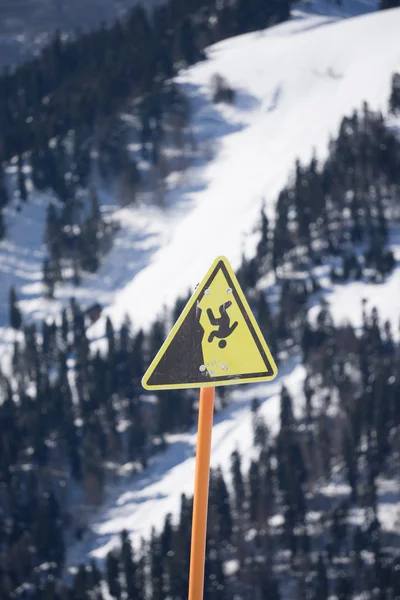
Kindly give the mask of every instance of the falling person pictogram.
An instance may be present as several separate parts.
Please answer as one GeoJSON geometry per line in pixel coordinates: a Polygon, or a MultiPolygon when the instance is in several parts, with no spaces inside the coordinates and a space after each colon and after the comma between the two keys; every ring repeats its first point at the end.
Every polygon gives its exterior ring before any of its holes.
{"type": "Polygon", "coordinates": [[[231,325],[230,321],[230,317],[227,312],[227,310],[232,304],[231,300],[227,302],[222,304],[219,308],[220,317],[215,317],[215,316],[211,308],[206,309],[207,315],[212,326],[219,328],[211,332],[208,338],[208,342],[211,343],[215,338],[219,338],[218,346],[221,348],[225,348],[227,344],[226,338],[231,335],[238,325],[238,321],[236,321],[231,325]]]}

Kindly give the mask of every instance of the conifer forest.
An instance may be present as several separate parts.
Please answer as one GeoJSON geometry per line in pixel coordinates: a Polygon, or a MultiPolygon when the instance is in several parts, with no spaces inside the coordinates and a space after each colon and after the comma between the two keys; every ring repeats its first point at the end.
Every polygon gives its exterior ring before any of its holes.
{"type": "MultiPolygon", "coordinates": [[[[149,526],[145,536],[122,524],[116,541],[101,555],[88,551],[71,565],[70,548],[87,546],[93,515],[102,514],[112,488],[124,485],[128,492],[139,478],[154,477],[152,470],[173,442],[197,427],[198,390],[144,391],[140,380],[188,301],[188,289],[175,296],[174,303],[146,324],[135,318],[135,308],[118,320],[96,299],[85,293],[87,283],[100,277],[121,237],[121,224],[105,206],[114,202],[115,210],[136,220],[144,204],[151,215],[160,213],[170,238],[174,234],[167,200],[177,172],[190,179],[192,165],[199,160],[210,178],[219,151],[209,147],[194,124],[190,88],[180,83],[180,73],[205,66],[212,56],[250,40],[261,44],[263,36],[290,49],[290,40],[300,34],[282,28],[296,25],[301,6],[291,0],[167,0],[153,7],[137,4],[119,20],[80,32],[58,32],[34,56],[0,74],[0,286],[6,302],[0,312],[0,600],[187,600],[193,496],[182,490],[178,512],[162,514],[163,527],[149,526]],[[70,297],[44,319],[29,311],[29,294],[5,271],[5,257],[13,253],[15,229],[38,197],[43,205],[43,232],[38,249],[39,280],[43,306],[57,306],[62,291],[70,297]],[[104,320],[104,335],[90,332],[104,320]]],[[[213,464],[210,478],[204,600],[400,600],[400,338],[399,287],[385,305],[380,294],[400,270],[400,62],[387,81],[388,95],[380,111],[365,98],[352,111],[343,113],[322,154],[311,147],[310,160],[294,159],[276,198],[254,197],[258,217],[252,228],[252,251],[244,247],[236,274],[279,369],[277,425],[270,424],[257,386],[247,388],[251,426],[250,454],[234,448],[226,465],[213,464]],[[358,301],[356,321],[336,319],[334,290],[370,290],[374,300],[358,301]],[[295,393],[284,376],[297,365],[305,375],[295,393]],[[390,528],[385,516],[394,513],[390,528]]],[[[245,92],[222,74],[213,73],[210,105],[230,117],[245,92]]],[[[236,386],[217,387],[216,416],[222,420],[235,402],[236,386]]],[[[238,136],[253,108],[250,100],[227,137],[238,136]]],[[[398,1],[381,0],[375,14],[399,14],[398,1]]],[[[254,176],[243,156],[237,163],[242,178],[254,176]]],[[[264,111],[269,116],[285,98],[285,83],[274,106],[264,111]]],[[[328,1],[329,10],[342,10],[346,0],[328,1]]],[[[273,157],[266,157],[263,170],[274,171],[273,157]]],[[[316,18],[325,10],[325,0],[317,0],[316,18]]],[[[316,94],[315,111],[327,99],[316,94]]],[[[327,76],[331,83],[341,76],[332,71],[327,76]]],[[[17,258],[12,264],[15,271],[24,269],[17,258]]],[[[143,252],[144,269],[153,259],[143,252]]],[[[184,200],[178,210],[193,210],[184,200]]],[[[302,120],[302,105],[293,113],[302,120]]],[[[374,14],[346,20],[372,19],[374,14]]],[[[320,27],[310,19],[309,30],[320,27]]],[[[227,209],[235,200],[226,196],[227,209]]]]}

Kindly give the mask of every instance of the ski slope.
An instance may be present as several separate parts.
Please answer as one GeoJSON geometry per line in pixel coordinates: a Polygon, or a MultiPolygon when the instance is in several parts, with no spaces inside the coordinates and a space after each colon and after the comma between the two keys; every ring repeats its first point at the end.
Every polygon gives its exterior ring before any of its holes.
{"type": "Polygon", "coordinates": [[[209,59],[181,75],[179,81],[190,96],[194,109],[194,130],[199,141],[210,140],[215,152],[214,159],[204,166],[192,169],[186,185],[171,194],[169,215],[174,218],[167,231],[160,233],[162,245],[149,253],[146,264],[126,286],[117,293],[107,312],[117,322],[127,311],[135,322],[146,323],[166,305],[170,304],[200,280],[215,256],[226,255],[235,267],[239,266],[243,251],[252,253],[256,239],[253,230],[264,197],[273,217],[273,207],[278,193],[285,184],[297,158],[309,160],[314,149],[321,159],[326,153],[329,136],[336,133],[341,118],[367,101],[371,108],[386,111],[391,75],[395,69],[400,70],[400,50],[396,52],[400,27],[400,9],[339,21],[320,16],[301,17],[261,33],[247,35],[220,43],[208,50],[209,59]],[[214,73],[222,74],[238,92],[235,107],[213,105],[210,100],[210,79],[214,73]]]}
{"type": "Polygon", "coordinates": [[[296,14],[292,20],[268,30],[228,40],[209,48],[207,60],[182,73],[178,80],[189,95],[193,106],[193,131],[199,147],[207,149],[207,156],[189,169],[180,185],[171,184],[163,208],[144,206],[119,210],[114,214],[122,225],[113,248],[96,275],[86,276],[78,289],[65,285],[57,289],[55,302],[44,302],[41,270],[43,253],[44,198],[35,194],[21,216],[11,207],[6,213],[9,238],[0,244],[0,331],[0,340],[13,338],[4,328],[8,320],[8,289],[13,283],[21,300],[21,308],[27,317],[39,320],[50,315],[56,315],[73,294],[83,306],[98,301],[107,308],[103,317],[91,330],[91,338],[97,340],[104,336],[105,317],[108,313],[117,325],[129,314],[134,326],[146,327],[157,314],[195,286],[217,255],[227,255],[234,268],[239,266],[243,252],[252,254],[257,238],[254,230],[264,198],[271,217],[278,192],[285,184],[293,168],[295,159],[308,160],[314,149],[320,159],[326,155],[329,136],[335,134],[342,117],[367,101],[372,109],[386,111],[392,72],[400,69],[400,51],[396,52],[400,27],[400,9],[395,9],[348,19],[332,16],[296,14]],[[236,90],[235,106],[214,105],[211,101],[211,76],[216,73],[222,74],[236,90]]]}

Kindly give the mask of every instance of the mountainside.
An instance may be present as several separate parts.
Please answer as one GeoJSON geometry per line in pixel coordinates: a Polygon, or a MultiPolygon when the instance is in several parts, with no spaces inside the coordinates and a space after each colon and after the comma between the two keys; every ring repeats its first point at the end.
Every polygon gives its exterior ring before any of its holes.
{"type": "MultiPolygon", "coordinates": [[[[52,299],[46,298],[41,268],[45,254],[46,210],[51,193],[32,192],[19,211],[15,202],[4,208],[7,236],[0,244],[0,350],[4,377],[0,375],[0,441],[6,450],[0,461],[0,591],[7,598],[118,598],[161,600],[186,596],[191,491],[193,486],[196,393],[145,394],[139,379],[181,306],[176,300],[192,291],[216,255],[225,254],[232,263],[275,355],[279,358],[280,377],[271,384],[218,390],[212,457],[214,471],[211,488],[206,600],[295,597],[325,600],[333,594],[341,600],[358,597],[394,599],[400,589],[398,570],[400,487],[395,466],[399,456],[399,308],[397,297],[400,287],[399,200],[400,194],[398,120],[386,117],[392,74],[400,69],[398,46],[400,9],[342,19],[334,9],[321,16],[295,11],[290,21],[263,31],[230,39],[208,48],[206,60],[180,73],[177,82],[193,106],[190,124],[196,159],[185,171],[168,176],[161,206],[148,206],[143,199],[134,206],[116,209],[112,196],[101,188],[101,213],[120,222],[111,250],[102,259],[98,272],[83,276],[79,285],[60,282],[52,299]],[[60,586],[78,564],[94,558],[103,570],[80,568],[68,593],[60,586]],[[232,103],[213,103],[216,80],[232,95],[232,103]],[[99,301],[103,309],[100,318],[90,327],[84,310],[99,301]],[[18,332],[21,317],[27,326],[18,332]]],[[[10,181],[24,170],[30,188],[30,169],[15,162],[6,169],[10,181]]],[[[92,219],[100,210],[94,202],[92,219]]]]}
{"type": "Polygon", "coordinates": [[[253,227],[264,198],[270,217],[279,191],[284,186],[297,158],[303,161],[310,159],[314,150],[319,159],[326,155],[329,137],[335,134],[342,117],[367,102],[372,110],[386,111],[390,88],[391,73],[400,67],[398,55],[394,52],[400,20],[400,11],[396,9],[343,21],[324,17],[295,17],[289,22],[267,31],[248,35],[221,43],[209,50],[209,59],[183,74],[179,80],[188,92],[194,107],[193,128],[200,140],[209,139],[214,158],[210,163],[192,170],[181,190],[172,190],[167,202],[173,207],[166,214],[173,219],[173,227],[167,229],[162,223],[159,232],[152,231],[151,244],[152,248],[146,265],[121,292],[117,293],[107,312],[115,320],[126,312],[131,315],[133,321],[146,322],[161,310],[164,303],[171,304],[177,295],[184,295],[191,284],[197,281],[215,256],[226,254],[235,267],[239,267],[242,251],[254,251],[253,227]],[[236,106],[214,106],[211,102],[210,80],[214,72],[222,75],[237,92],[236,106]]]}
{"type": "MultiPolygon", "coordinates": [[[[20,295],[23,313],[39,318],[59,312],[61,305],[74,295],[84,306],[98,300],[116,324],[121,323],[126,313],[140,327],[148,325],[166,304],[170,306],[179,295],[184,295],[202,276],[215,256],[225,254],[237,269],[243,252],[254,252],[255,238],[252,233],[262,202],[266,201],[268,216],[274,217],[273,207],[278,193],[285,184],[297,158],[307,161],[315,150],[319,158],[326,155],[328,140],[337,130],[341,118],[367,101],[371,109],[387,110],[392,73],[400,68],[398,55],[394,52],[400,20],[400,10],[392,10],[344,20],[335,17],[295,15],[291,21],[264,32],[251,34],[229,40],[209,49],[209,58],[180,76],[179,81],[188,94],[193,106],[192,128],[198,146],[203,149],[204,158],[187,171],[182,181],[171,181],[162,209],[142,207],[123,210],[114,214],[121,226],[113,248],[96,274],[83,278],[81,287],[74,289],[68,285],[56,290],[56,302],[43,302],[40,267],[43,257],[44,207],[42,198],[35,196],[22,214],[12,215],[12,209],[8,209],[9,238],[0,244],[0,263],[6,285],[1,289],[2,322],[6,322],[8,288],[15,283],[20,295]],[[212,104],[211,76],[216,73],[224,76],[236,92],[235,106],[212,104]],[[17,271],[13,268],[17,255],[19,266],[17,271]],[[29,223],[29,238],[23,233],[29,223]]],[[[104,338],[104,316],[88,334],[94,339],[104,338]]]]}
{"type": "MultiPolygon", "coordinates": [[[[58,30],[65,34],[70,34],[74,35],[77,30],[86,31],[94,29],[102,23],[107,25],[118,19],[123,19],[130,8],[139,4],[150,10],[156,5],[161,4],[160,0],[115,0],[111,2],[106,0],[3,0],[0,3],[0,71],[4,67],[17,65],[33,56],[47,43],[54,33],[58,30]]],[[[372,10],[377,6],[375,1],[348,0],[340,5],[328,3],[322,7],[322,11],[340,15],[359,14],[372,10]]],[[[320,10],[321,1],[315,5],[314,10],[320,10]]]]}
{"type": "MultiPolygon", "coordinates": [[[[29,58],[41,49],[56,31],[75,34],[77,29],[86,31],[97,27],[103,22],[107,24],[124,15],[128,9],[138,3],[137,0],[118,0],[111,2],[104,0],[1,0],[0,5],[0,70],[7,66],[13,66],[29,58]]],[[[143,4],[150,8],[157,3],[151,0],[147,0],[143,4]]]]}
{"type": "MultiPolygon", "coordinates": [[[[263,198],[269,215],[274,218],[274,205],[278,192],[286,183],[296,158],[310,159],[314,150],[322,160],[326,155],[329,137],[335,133],[342,116],[361,106],[365,99],[373,109],[386,111],[391,73],[400,67],[399,57],[392,51],[400,24],[400,10],[395,10],[342,21],[325,17],[298,15],[290,22],[262,33],[243,36],[217,45],[208,51],[209,59],[181,76],[179,82],[189,94],[194,106],[193,129],[200,143],[210,142],[212,157],[208,164],[192,167],[180,189],[172,189],[167,198],[167,208],[160,211],[142,209],[131,211],[142,231],[149,224],[141,246],[147,259],[138,265],[135,261],[136,250],[132,250],[132,281],[115,296],[106,312],[117,324],[127,312],[135,324],[150,324],[165,302],[171,306],[176,297],[193,288],[214,256],[224,253],[238,267],[244,249],[251,257],[259,237],[254,228],[263,198]],[[210,81],[214,73],[222,74],[237,93],[233,107],[212,104],[210,81]]],[[[121,526],[131,530],[137,539],[163,520],[163,513],[178,510],[180,494],[191,490],[194,461],[192,457],[181,461],[176,447],[193,443],[191,436],[174,440],[166,456],[157,460],[156,474],[168,473],[158,484],[149,473],[150,481],[139,479],[132,489],[112,493],[111,505],[94,520],[93,533],[71,553],[70,566],[91,549],[95,557],[103,557],[116,542],[121,526]]],[[[383,318],[392,320],[396,337],[400,311],[393,303],[394,291],[400,289],[400,270],[396,269],[384,285],[355,283],[350,286],[336,285],[329,297],[333,316],[340,322],[351,321],[360,326],[362,298],[379,307],[383,318]]],[[[242,431],[243,413],[235,411],[235,399],[260,397],[272,428],[278,417],[278,397],[272,398],[275,384],[269,389],[257,386],[235,392],[232,407],[220,426],[225,436],[221,444],[217,424],[213,464],[225,462],[236,445],[241,448],[250,434],[242,431]]],[[[129,249],[121,242],[122,250],[114,248],[95,279],[98,286],[106,273],[112,283],[130,278],[129,249]]],[[[296,402],[301,403],[302,369],[293,372],[296,383],[293,389],[296,402]]],[[[101,320],[88,333],[95,341],[102,337],[104,325],[101,320]]],[[[126,227],[122,219],[121,240],[128,239],[131,220],[126,227]]],[[[111,294],[104,292],[105,304],[109,302],[111,294]]],[[[392,240],[399,257],[397,237],[392,240]]],[[[311,319],[318,309],[316,305],[310,312],[311,319]]],[[[96,288],[96,297],[102,299],[101,291],[96,288]]],[[[243,426],[249,427],[249,415],[243,426]]],[[[291,385],[292,375],[285,379],[291,385]]]]}

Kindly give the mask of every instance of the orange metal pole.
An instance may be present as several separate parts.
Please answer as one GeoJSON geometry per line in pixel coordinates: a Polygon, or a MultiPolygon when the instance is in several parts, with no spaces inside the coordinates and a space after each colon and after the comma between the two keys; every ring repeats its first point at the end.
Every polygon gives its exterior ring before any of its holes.
{"type": "Polygon", "coordinates": [[[191,544],[189,587],[189,600],[203,600],[205,559],[206,537],[208,504],[211,445],[214,405],[215,388],[201,388],[198,423],[198,435],[196,455],[196,465],[191,544]]]}

